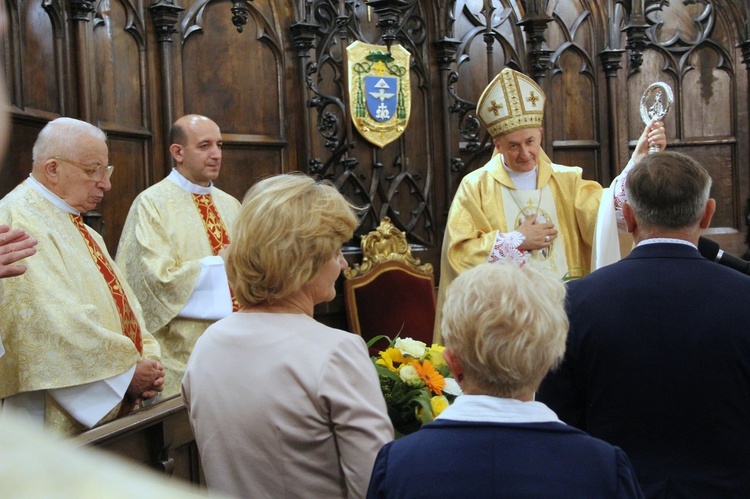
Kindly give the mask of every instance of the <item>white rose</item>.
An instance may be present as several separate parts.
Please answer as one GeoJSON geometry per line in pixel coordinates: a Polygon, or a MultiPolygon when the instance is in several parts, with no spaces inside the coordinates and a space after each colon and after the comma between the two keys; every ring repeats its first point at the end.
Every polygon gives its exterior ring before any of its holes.
{"type": "Polygon", "coordinates": [[[407,365],[402,367],[399,371],[399,375],[402,380],[408,385],[413,387],[417,387],[422,386],[423,382],[417,373],[416,369],[411,365],[407,365]]]}
{"type": "Polygon", "coordinates": [[[462,390],[459,385],[455,379],[450,377],[445,377],[445,385],[442,392],[452,395],[457,396],[462,394],[462,390]]]}
{"type": "Polygon", "coordinates": [[[420,359],[424,356],[426,349],[426,344],[420,341],[414,340],[411,338],[397,338],[394,345],[396,348],[400,350],[403,355],[408,355],[412,357],[420,359]]]}

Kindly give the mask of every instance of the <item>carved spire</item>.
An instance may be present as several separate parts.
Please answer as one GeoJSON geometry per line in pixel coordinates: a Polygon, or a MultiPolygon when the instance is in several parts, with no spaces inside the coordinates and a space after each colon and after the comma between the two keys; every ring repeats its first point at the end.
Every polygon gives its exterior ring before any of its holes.
{"type": "Polygon", "coordinates": [[[172,33],[177,32],[176,26],[179,15],[184,9],[174,4],[174,0],[157,0],[149,7],[152,13],[156,36],[159,43],[172,43],[172,33]]]}
{"type": "Polygon", "coordinates": [[[70,0],[70,5],[72,14],[75,21],[91,21],[90,15],[95,11],[95,0],[70,0]]]}
{"type": "Polygon", "coordinates": [[[382,38],[386,45],[388,54],[390,55],[390,47],[395,39],[399,24],[399,18],[401,13],[409,4],[403,0],[369,0],[365,3],[378,15],[379,19],[376,25],[382,30],[382,38]]]}

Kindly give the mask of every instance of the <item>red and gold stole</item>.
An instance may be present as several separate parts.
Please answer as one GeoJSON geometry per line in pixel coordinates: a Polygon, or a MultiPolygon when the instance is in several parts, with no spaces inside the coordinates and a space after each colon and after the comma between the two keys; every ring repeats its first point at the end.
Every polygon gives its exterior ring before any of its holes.
{"type": "MultiPolygon", "coordinates": [[[[203,221],[205,230],[214,255],[218,255],[219,251],[229,244],[229,235],[210,194],[197,194],[193,193],[192,195],[196,206],[203,221]]],[[[232,296],[233,311],[238,311],[240,307],[230,287],[231,298],[232,296]]]]}
{"type": "Polygon", "coordinates": [[[127,297],[114,270],[99,246],[85,227],[81,215],[69,215],[81,234],[92,257],[109,288],[118,310],[121,322],[123,334],[132,340],[136,347],[139,353],[142,353],[142,342],[140,326],[130,305],[127,297]]]}

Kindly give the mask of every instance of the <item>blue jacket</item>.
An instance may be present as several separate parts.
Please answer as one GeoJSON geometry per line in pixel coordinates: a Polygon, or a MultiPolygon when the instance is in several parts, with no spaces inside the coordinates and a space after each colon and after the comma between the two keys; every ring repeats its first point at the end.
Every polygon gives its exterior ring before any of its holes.
{"type": "Polygon", "coordinates": [[[579,430],[558,422],[532,423],[490,423],[464,422],[438,419],[412,434],[385,445],[378,454],[367,494],[367,498],[525,498],[625,498],[642,497],[629,462],[622,450],[587,435],[579,430]]]}
{"type": "Polygon", "coordinates": [[[546,376],[536,399],[548,405],[562,420],[623,449],[630,459],[646,497],[750,497],[750,277],[705,259],[694,248],[680,244],[658,243],[636,247],[629,257],[569,284],[568,308],[571,325],[564,362],[559,370],[546,376]]]}

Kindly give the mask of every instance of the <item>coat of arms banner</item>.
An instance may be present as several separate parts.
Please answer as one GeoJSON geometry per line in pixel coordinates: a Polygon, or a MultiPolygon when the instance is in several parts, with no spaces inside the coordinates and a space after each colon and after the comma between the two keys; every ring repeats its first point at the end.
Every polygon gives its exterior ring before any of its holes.
{"type": "Polygon", "coordinates": [[[400,137],[406,129],[410,114],[411,92],[409,67],[410,53],[400,45],[393,45],[389,56],[385,46],[372,45],[356,41],[347,47],[349,79],[349,101],[352,119],[356,128],[365,139],[381,148],[400,137]]]}

